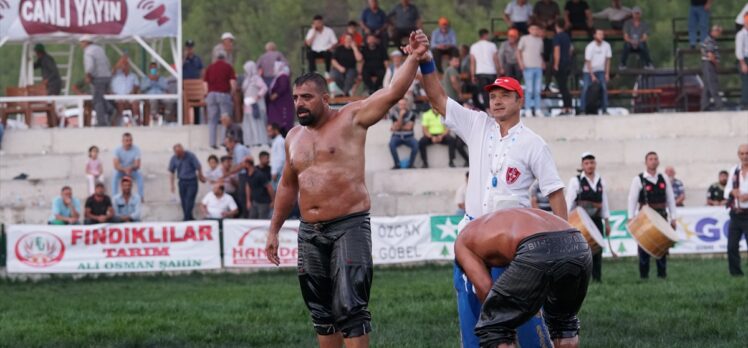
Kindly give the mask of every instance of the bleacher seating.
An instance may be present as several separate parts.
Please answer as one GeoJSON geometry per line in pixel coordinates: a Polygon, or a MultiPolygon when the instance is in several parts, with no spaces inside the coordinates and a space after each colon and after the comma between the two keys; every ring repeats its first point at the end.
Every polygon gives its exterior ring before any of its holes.
{"type": "MultiPolygon", "coordinates": [[[[673,165],[686,185],[687,205],[702,205],[707,187],[716,180],[717,172],[736,163],[736,146],[748,138],[748,124],[743,113],[723,113],[645,114],[618,117],[532,118],[524,119],[526,125],[545,138],[552,151],[562,178],[566,183],[579,166],[579,153],[590,150],[598,156],[599,170],[609,184],[611,209],[624,209],[631,178],[643,169],[643,155],[653,149],[660,154],[662,166],[673,165]]],[[[109,190],[112,171],[112,152],[119,144],[122,131],[133,132],[135,143],[142,149],[146,191],[144,218],[148,220],[178,220],[181,216],[178,204],[171,199],[166,168],[174,143],[180,142],[204,163],[210,153],[223,153],[208,147],[207,126],[184,126],[180,127],[69,129],[36,129],[7,132],[3,142],[4,154],[0,155],[0,219],[9,222],[44,223],[50,212],[50,203],[63,185],[71,185],[76,197],[83,199],[87,193],[84,174],[87,147],[96,143],[100,148],[109,190]],[[30,177],[26,180],[12,180],[22,172],[30,177]]],[[[453,195],[464,179],[465,168],[449,168],[446,146],[432,146],[428,149],[431,169],[391,170],[392,162],[389,152],[389,122],[383,121],[372,127],[367,135],[366,158],[366,179],[372,201],[372,214],[377,215],[400,215],[422,213],[450,213],[454,211],[453,195]]],[[[201,185],[198,198],[208,192],[208,185],[201,185]]],[[[407,154],[407,148],[400,147],[401,158],[407,154]]],[[[421,127],[417,124],[416,135],[421,137],[421,127]]],[[[416,168],[421,166],[420,157],[416,162],[416,168]]],[[[256,156],[260,148],[254,148],[253,152],[256,156]]],[[[458,157],[457,164],[462,165],[462,159],[458,157]]]]}

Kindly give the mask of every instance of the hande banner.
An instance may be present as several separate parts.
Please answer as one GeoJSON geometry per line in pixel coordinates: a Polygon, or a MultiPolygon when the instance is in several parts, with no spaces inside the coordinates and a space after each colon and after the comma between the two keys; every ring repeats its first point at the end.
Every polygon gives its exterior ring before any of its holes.
{"type": "MultiPolygon", "coordinates": [[[[371,225],[372,257],[375,264],[404,263],[442,258],[437,255],[442,250],[443,245],[434,246],[431,242],[430,219],[429,215],[417,215],[419,216],[377,217],[371,219],[371,225]]],[[[275,267],[267,259],[265,250],[269,220],[224,220],[223,225],[224,236],[223,240],[224,262],[224,267],[260,268],[275,267]]],[[[289,221],[285,222],[279,234],[279,250],[280,266],[291,267],[297,267],[298,251],[298,235],[299,221],[289,221]]],[[[451,243],[449,247],[451,254],[451,243]]]]}
{"type": "MultiPolygon", "coordinates": [[[[223,263],[224,267],[253,268],[259,268],[276,267],[267,258],[265,250],[270,220],[223,220],[223,263]]],[[[296,267],[298,255],[298,234],[299,220],[290,220],[285,222],[279,233],[279,249],[280,267],[296,267]]]]}
{"type": "Polygon", "coordinates": [[[116,272],[144,272],[213,269],[220,268],[219,231],[217,221],[195,221],[179,223],[137,223],[59,226],[45,225],[11,225],[7,227],[7,268],[9,273],[93,273],[116,272]]]}
{"type": "Polygon", "coordinates": [[[179,0],[0,0],[0,40],[23,41],[30,39],[55,38],[70,38],[85,34],[107,37],[129,37],[137,35],[145,38],[164,37],[176,37],[179,23],[178,12],[179,0]]]}

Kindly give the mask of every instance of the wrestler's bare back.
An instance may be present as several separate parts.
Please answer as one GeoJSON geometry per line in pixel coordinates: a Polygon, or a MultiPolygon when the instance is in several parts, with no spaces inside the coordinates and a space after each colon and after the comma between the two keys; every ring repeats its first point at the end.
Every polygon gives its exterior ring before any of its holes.
{"type": "Polygon", "coordinates": [[[487,266],[504,266],[513,260],[518,244],[524,239],[532,235],[543,232],[560,231],[572,228],[566,221],[552,214],[539,209],[521,208],[513,208],[498,211],[481,217],[471,222],[460,233],[457,240],[455,249],[466,247],[473,254],[484,261],[487,266]]]}
{"type": "Polygon", "coordinates": [[[314,127],[297,126],[289,132],[286,140],[289,157],[288,163],[297,178],[299,190],[299,206],[303,220],[311,223],[330,220],[354,213],[370,210],[370,199],[365,183],[365,142],[367,129],[355,122],[355,114],[361,107],[361,102],[353,102],[338,110],[330,110],[329,116],[320,124],[314,127]]]}

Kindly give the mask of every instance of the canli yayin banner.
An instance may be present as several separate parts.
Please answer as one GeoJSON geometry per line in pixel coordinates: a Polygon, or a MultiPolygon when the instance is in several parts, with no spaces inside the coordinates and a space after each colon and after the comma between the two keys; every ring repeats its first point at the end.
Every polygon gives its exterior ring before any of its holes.
{"type": "Polygon", "coordinates": [[[153,37],[176,37],[179,23],[178,12],[179,0],[0,0],[0,40],[7,38],[11,41],[23,41],[30,38],[53,37],[67,38],[85,34],[114,37],[127,37],[137,35],[148,38],[153,37]]]}
{"type": "Polygon", "coordinates": [[[62,226],[44,225],[10,225],[7,229],[7,267],[9,273],[93,273],[116,272],[142,272],[211,269],[220,268],[219,232],[217,221],[196,221],[180,223],[136,223],[62,226]]]}

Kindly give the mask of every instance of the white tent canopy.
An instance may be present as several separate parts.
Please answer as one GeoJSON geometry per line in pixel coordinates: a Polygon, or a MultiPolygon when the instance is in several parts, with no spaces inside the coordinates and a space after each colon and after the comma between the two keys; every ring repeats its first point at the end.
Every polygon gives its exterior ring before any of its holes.
{"type": "MultiPolygon", "coordinates": [[[[120,43],[136,42],[157,62],[178,80],[177,94],[174,99],[181,100],[181,67],[182,48],[181,44],[181,5],[180,0],[0,0],[0,47],[7,43],[17,43],[23,45],[19,78],[19,86],[33,85],[33,66],[30,60],[32,43],[71,44],[69,60],[72,60],[73,47],[82,35],[92,35],[96,43],[109,44],[116,52],[123,53],[116,45],[120,43]],[[169,40],[173,60],[173,68],[148,42],[157,42],[163,39],[169,40]]],[[[178,107],[178,117],[180,124],[182,119],[182,108],[178,107]]],[[[69,68],[65,88],[70,86],[69,68]]],[[[137,67],[133,66],[137,72],[142,73],[137,67]]]]}

